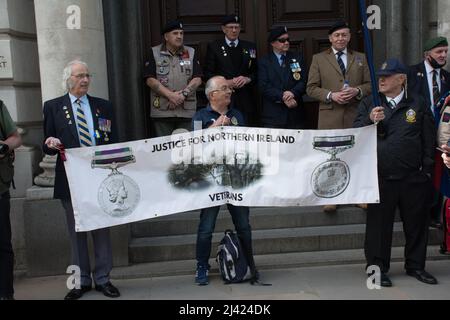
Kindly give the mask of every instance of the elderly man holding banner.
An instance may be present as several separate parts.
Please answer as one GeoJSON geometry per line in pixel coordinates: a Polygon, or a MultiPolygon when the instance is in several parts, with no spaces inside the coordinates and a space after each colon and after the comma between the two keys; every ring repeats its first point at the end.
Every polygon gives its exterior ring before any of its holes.
{"type": "Polygon", "coordinates": [[[406,240],[405,251],[405,267],[407,275],[414,277],[420,281],[429,284],[436,284],[437,280],[424,270],[427,250],[429,217],[427,209],[427,199],[423,196],[430,186],[434,160],[434,145],[435,137],[433,117],[429,108],[421,97],[406,91],[407,68],[396,59],[391,59],[384,63],[378,73],[379,79],[379,87],[381,103],[376,105],[371,96],[361,102],[358,115],[354,123],[354,127],[362,127],[377,123],[383,128],[383,134],[378,134],[378,169],[380,193],[380,204],[369,204],[367,216],[365,248],[367,267],[378,266],[381,272],[381,286],[389,287],[393,284],[387,275],[390,268],[390,261],[394,220],[397,207],[399,208],[406,240]]]}
{"type": "MultiPolygon", "coordinates": [[[[44,117],[44,130],[45,138],[42,151],[50,155],[58,155],[55,174],[54,198],[61,200],[66,213],[68,229],[72,248],[72,264],[80,267],[81,274],[80,287],[74,288],[65,296],[65,300],[76,300],[92,289],[92,281],[87,238],[87,233],[75,231],[74,213],[69,185],[64,166],[65,154],[65,148],[92,147],[98,145],[103,145],[117,142],[112,106],[110,102],[87,94],[91,80],[87,64],[81,61],[69,62],[63,72],[63,86],[68,94],[46,102],[43,107],[44,117]]],[[[111,284],[109,275],[112,268],[112,252],[109,231],[108,228],[92,231],[95,253],[95,267],[93,274],[95,289],[108,297],[115,298],[120,296],[119,290],[111,284]]]]}

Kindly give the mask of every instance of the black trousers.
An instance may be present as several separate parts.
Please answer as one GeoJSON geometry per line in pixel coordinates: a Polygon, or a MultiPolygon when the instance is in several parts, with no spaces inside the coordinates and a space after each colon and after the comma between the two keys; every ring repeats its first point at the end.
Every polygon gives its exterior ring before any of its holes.
{"type": "Polygon", "coordinates": [[[405,270],[423,270],[425,267],[426,253],[428,241],[428,229],[430,221],[429,208],[429,202],[426,196],[427,191],[430,186],[431,182],[423,173],[418,174],[402,180],[385,180],[380,177],[380,204],[368,204],[365,245],[365,253],[367,262],[367,266],[375,265],[379,266],[382,272],[387,273],[390,268],[390,264],[393,230],[396,209],[399,208],[401,218],[406,241],[404,255],[405,253],[405,270]]]}
{"type": "Polygon", "coordinates": [[[10,195],[8,191],[0,196],[0,297],[13,295],[14,292],[13,287],[13,279],[14,257],[12,246],[11,237],[10,208],[10,195]]]}

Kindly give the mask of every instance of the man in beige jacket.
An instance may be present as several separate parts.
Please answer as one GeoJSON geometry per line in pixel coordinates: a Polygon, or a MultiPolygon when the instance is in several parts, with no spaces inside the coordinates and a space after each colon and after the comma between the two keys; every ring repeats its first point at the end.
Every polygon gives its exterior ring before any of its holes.
{"type": "MultiPolygon", "coordinates": [[[[320,102],[319,111],[318,129],[338,129],[351,128],[356,117],[358,107],[360,100],[371,94],[371,87],[370,74],[366,58],[364,54],[359,52],[353,51],[347,48],[351,39],[351,35],[349,27],[344,21],[339,21],[330,28],[329,33],[329,40],[332,46],[327,50],[313,56],[312,62],[309,73],[307,88],[307,94],[311,97],[316,99],[320,102]]],[[[336,210],[336,206],[325,206],[323,211],[332,212],[336,210]]],[[[364,209],[367,205],[358,205],[364,209]]]]}

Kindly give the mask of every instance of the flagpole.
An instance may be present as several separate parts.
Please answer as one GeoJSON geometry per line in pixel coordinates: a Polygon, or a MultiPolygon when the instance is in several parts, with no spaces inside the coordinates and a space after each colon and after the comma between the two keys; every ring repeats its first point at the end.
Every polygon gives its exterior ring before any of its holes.
{"type": "Polygon", "coordinates": [[[373,102],[375,106],[381,106],[381,103],[379,95],[377,82],[374,65],[372,44],[370,34],[367,25],[368,16],[367,18],[365,0],[360,0],[359,3],[363,29],[365,48],[367,60],[370,72],[371,81],[372,89],[373,102]]]}

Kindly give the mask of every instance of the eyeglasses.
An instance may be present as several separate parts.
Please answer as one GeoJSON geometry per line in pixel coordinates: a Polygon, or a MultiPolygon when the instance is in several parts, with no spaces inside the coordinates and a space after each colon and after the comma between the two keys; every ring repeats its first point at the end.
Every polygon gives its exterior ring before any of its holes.
{"type": "Polygon", "coordinates": [[[235,30],[239,30],[241,28],[240,25],[232,25],[230,26],[225,26],[226,29],[235,30]]]}
{"type": "Polygon", "coordinates": [[[277,39],[277,41],[283,44],[287,42],[290,42],[290,39],[288,38],[281,38],[277,39]]]}
{"type": "Polygon", "coordinates": [[[224,86],[218,89],[210,91],[212,92],[223,91],[225,92],[230,91],[230,92],[234,92],[234,89],[231,88],[227,86],[224,86]]]}
{"type": "Polygon", "coordinates": [[[80,80],[84,78],[90,79],[91,77],[92,79],[92,75],[90,74],[79,74],[75,75],[71,75],[80,80]]]}

